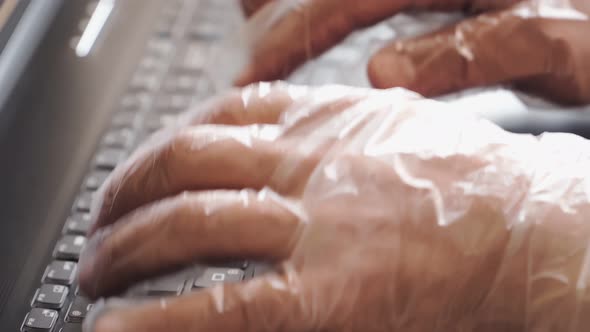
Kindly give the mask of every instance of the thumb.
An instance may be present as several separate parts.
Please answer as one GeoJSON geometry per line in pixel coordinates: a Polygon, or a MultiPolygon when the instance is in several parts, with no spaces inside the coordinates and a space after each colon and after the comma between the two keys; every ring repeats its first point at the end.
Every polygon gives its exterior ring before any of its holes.
{"type": "Polygon", "coordinates": [[[569,51],[566,43],[558,42],[541,27],[550,19],[536,17],[526,18],[516,15],[513,9],[484,15],[466,20],[458,24],[427,35],[390,44],[376,53],[370,60],[368,67],[368,76],[374,86],[380,88],[403,87],[413,90],[426,96],[434,96],[473,87],[526,79],[540,75],[554,73],[574,73],[573,63],[566,60],[569,51]]]}

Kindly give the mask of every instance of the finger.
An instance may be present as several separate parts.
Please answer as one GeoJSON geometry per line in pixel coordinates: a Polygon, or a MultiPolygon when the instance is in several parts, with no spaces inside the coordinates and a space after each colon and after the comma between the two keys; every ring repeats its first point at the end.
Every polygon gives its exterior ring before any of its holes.
{"type": "Polygon", "coordinates": [[[100,189],[92,210],[94,220],[90,235],[99,228],[112,223],[123,215],[144,204],[188,190],[260,188],[272,184],[270,180],[283,153],[280,147],[268,141],[256,137],[257,133],[252,133],[249,127],[230,127],[203,126],[185,129],[174,136],[153,140],[157,145],[146,146],[138,151],[120,167],[115,170],[100,189]]]}
{"type": "Polygon", "coordinates": [[[366,1],[348,0],[317,0],[300,2],[276,1],[265,6],[249,20],[248,27],[255,39],[252,45],[252,52],[249,64],[235,80],[236,86],[243,86],[253,82],[274,80],[284,77],[308,59],[320,54],[342,40],[355,29],[375,23],[409,6],[409,0],[395,1],[370,0],[366,1]]]}
{"type": "Polygon", "coordinates": [[[236,258],[261,259],[265,261],[284,259],[288,257],[297,238],[300,225],[298,217],[286,208],[279,197],[268,192],[238,191],[217,191],[213,192],[186,193],[144,207],[127,216],[106,234],[100,232],[93,237],[82,256],[79,276],[81,289],[92,298],[118,293],[134,282],[160,273],[167,272],[200,260],[236,258]]]}
{"type": "Polygon", "coordinates": [[[275,124],[280,120],[281,116],[296,100],[296,98],[305,93],[306,87],[297,87],[288,85],[282,82],[274,82],[272,83],[260,83],[250,85],[241,89],[236,89],[228,93],[211,99],[182,115],[180,122],[184,126],[188,125],[207,124],[234,125],[243,126],[253,124],[275,124]]]}
{"type": "Polygon", "coordinates": [[[132,305],[114,310],[107,310],[97,318],[93,329],[84,331],[103,332],[123,332],[132,331],[155,332],[182,331],[223,331],[227,332],[250,331],[277,331],[290,332],[309,331],[312,323],[309,319],[305,319],[304,306],[301,302],[300,283],[304,284],[304,280],[291,281],[284,277],[269,276],[241,284],[228,284],[214,288],[197,292],[181,297],[158,300],[138,305],[132,305]]]}
{"type": "Polygon", "coordinates": [[[573,45],[586,44],[580,40],[571,40],[571,36],[560,35],[555,29],[547,29],[547,22],[561,26],[573,24],[587,25],[587,23],[570,20],[554,21],[544,18],[524,18],[515,14],[513,9],[485,15],[462,22],[455,26],[424,36],[391,44],[375,54],[370,61],[368,68],[368,74],[372,84],[377,88],[405,87],[427,96],[435,96],[468,88],[512,81],[532,79],[541,75],[559,76],[576,81],[580,73],[576,73],[573,61],[569,61],[573,45]]]}
{"type": "Polygon", "coordinates": [[[547,34],[553,36],[561,36],[565,49],[562,56],[558,59],[564,63],[564,67],[561,71],[543,74],[521,80],[516,81],[516,86],[521,89],[565,104],[578,104],[582,105],[590,103],[590,43],[586,33],[590,30],[590,21],[578,21],[574,22],[556,21],[549,21],[540,28],[547,34]]]}
{"type": "MultiPolygon", "coordinates": [[[[327,112],[340,112],[368,93],[362,89],[325,87],[311,90],[287,86],[290,98],[304,106],[306,112],[301,111],[284,121],[291,130],[280,131],[277,126],[246,126],[242,127],[208,126],[181,128],[178,133],[164,132],[153,138],[120,167],[115,170],[100,189],[92,209],[93,225],[90,231],[91,236],[98,228],[112,223],[125,214],[144,204],[188,190],[260,188],[267,186],[282,194],[293,195],[301,191],[310,172],[321,157],[322,151],[329,148],[329,142],[309,142],[305,150],[297,150],[297,135],[307,135],[316,128],[320,117],[327,112]],[[289,162],[276,174],[278,164],[283,162],[288,155],[289,162]],[[279,145],[275,142],[279,134],[285,136],[279,145]],[[312,104],[314,111],[308,110],[312,104]]],[[[243,121],[255,120],[256,114],[243,121]]]]}
{"type": "Polygon", "coordinates": [[[342,99],[366,96],[367,90],[358,88],[338,86],[326,86],[310,88],[305,86],[291,85],[280,81],[270,83],[264,82],[249,85],[243,88],[233,90],[228,93],[211,99],[182,115],[179,128],[191,125],[209,124],[243,126],[255,124],[282,124],[286,114],[295,106],[302,109],[302,105],[319,106],[342,99]]]}
{"type": "MultiPolygon", "coordinates": [[[[251,61],[235,80],[235,85],[241,86],[260,81],[269,81],[285,77],[308,59],[315,57],[338,43],[355,30],[375,24],[404,10],[458,10],[465,9],[466,2],[462,0],[419,1],[413,0],[390,1],[374,0],[313,0],[309,1],[275,1],[264,6],[249,22],[247,27],[253,37],[251,61]]],[[[467,2],[473,11],[503,7],[521,0],[478,0],[467,2]]]]}

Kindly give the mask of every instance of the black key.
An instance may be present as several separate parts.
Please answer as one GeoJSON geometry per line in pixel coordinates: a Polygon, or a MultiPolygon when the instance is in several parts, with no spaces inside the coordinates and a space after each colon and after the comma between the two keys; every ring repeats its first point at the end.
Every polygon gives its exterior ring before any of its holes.
{"type": "Polygon", "coordinates": [[[213,261],[208,263],[208,266],[213,267],[234,268],[245,270],[248,267],[249,263],[247,260],[239,260],[235,259],[237,260],[233,260],[213,261]]]}
{"type": "Polygon", "coordinates": [[[184,279],[179,280],[178,278],[162,278],[162,279],[154,281],[148,283],[146,287],[148,296],[173,296],[180,295],[182,292],[184,287],[185,281],[184,279]]]}
{"type": "Polygon", "coordinates": [[[85,183],[85,189],[89,190],[90,191],[94,191],[98,189],[104,182],[108,176],[109,176],[110,172],[101,170],[96,170],[98,171],[94,171],[86,178],[85,183]]]}
{"type": "Polygon", "coordinates": [[[33,308],[26,317],[23,326],[22,331],[30,332],[51,331],[55,324],[58,318],[58,312],[54,310],[39,308],[33,308]]]}
{"type": "Polygon", "coordinates": [[[38,307],[54,309],[60,309],[64,304],[66,300],[68,293],[68,287],[62,285],[50,284],[43,284],[37,291],[34,299],[33,306],[38,307]]]}
{"type": "Polygon", "coordinates": [[[82,332],[82,325],[80,324],[66,323],[60,331],[61,332],[82,332]]]}
{"type": "Polygon", "coordinates": [[[98,153],[95,159],[95,163],[98,168],[103,169],[112,170],[120,163],[125,159],[126,155],[123,150],[111,149],[104,149],[98,153]]]}
{"type": "Polygon", "coordinates": [[[86,298],[78,296],[74,299],[73,303],[69,307],[66,319],[69,322],[78,323],[82,322],[92,308],[93,304],[86,298]]]}
{"type": "Polygon", "coordinates": [[[125,149],[131,146],[133,138],[133,134],[131,130],[126,128],[118,129],[107,132],[104,136],[102,141],[102,145],[106,147],[111,147],[125,149]]]}
{"type": "Polygon", "coordinates": [[[85,192],[80,194],[76,200],[75,207],[76,210],[80,212],[89,212],[91,207],[92,201],[92,193],[88,192],[85,192]]]}
{"type": "Polygon", "coordinates": [[[90,214],[86,213],[77,213],[72,216],[68,218],[64,227],[64,234],[84,235],[88,232],[91,226],[91,219],[90,214]]]}
{"type": "Polygon", "coordinates": [[[198,277],[195,281],[194,286],[198,288],[205,288],[213,286],[219,283],[225,283],[238,282],[244,279],[244,273],[242,270],[233,268],[207,268],[202,275],[198,277]]]}
{"type": "Polygon", "coordinates": [[[51,263],[47,268],[44,275],[43,282],[46,283],[52,283],[70,286],[73,282],[77,271],[77,265],[75,262],[67,261],[62,261],[56,260],[51,263]]]}
{"type": "Polygon", "coordinates": [[[220,266],[234,268],[242,269],[244,270],[249,266],[249,262],[246,260],[236,260],[230,262],[221,264],[220,266]]]}
{"type": "Polygon", "coordinates": [[[87,241],[86,237],[81,235],[64,235],[58,242],[54,250],[54,257],[58,259],[69,260],[78,260],[81,252],[87,241]]]}

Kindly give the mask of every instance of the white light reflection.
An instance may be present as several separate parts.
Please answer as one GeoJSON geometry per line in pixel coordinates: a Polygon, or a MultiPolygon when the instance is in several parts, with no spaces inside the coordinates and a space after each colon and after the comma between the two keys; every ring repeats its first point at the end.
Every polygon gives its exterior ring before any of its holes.
{"type": "Polygon", "coordinates": [[[76,46],[75,51],[76,55],[80,57],[84,57],[88,55],[98,36],[105,24],[114,6],[114,0],[100,0],[92,14],[90,19],[79,41],[76,46]]]}

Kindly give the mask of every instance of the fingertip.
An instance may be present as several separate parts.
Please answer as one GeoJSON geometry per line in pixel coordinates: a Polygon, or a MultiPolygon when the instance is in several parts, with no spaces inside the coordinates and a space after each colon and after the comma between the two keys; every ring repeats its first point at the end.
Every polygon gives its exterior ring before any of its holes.
{"type": "Polygon", "coordinates": [[[411,89],[415,88],[416,75],[414,66],[411,60],[408,56],[401,54],[393,49],[389,48],[387,49],[382,49],[372,56],[367,67],[367,74],[370,82],[375,88],[384,89],[399,87],[411,89]]]}
{"type": "Polygon", "coordinates": [[[253,67],[252,65],[248,65],[234,80],[233,85],[237,87],[244,87],[248,85],[256,82],[256,71],[253,67]]]}

